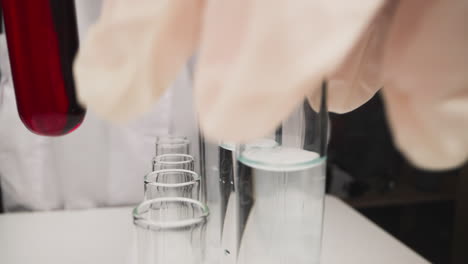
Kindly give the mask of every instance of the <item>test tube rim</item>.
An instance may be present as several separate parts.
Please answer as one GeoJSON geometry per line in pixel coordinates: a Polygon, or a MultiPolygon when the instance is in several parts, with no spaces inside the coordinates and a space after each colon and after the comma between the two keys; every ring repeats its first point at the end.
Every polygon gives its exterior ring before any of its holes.
{"type": "Polygon", "coordinates": [[[155,144],[172,144],[176,145],[189,144],[190,142],[190,141],[187,136],[168,135],[163,135],[165,136],[158,136],[157,135],[155,144]]]}
{"type": "Polygon", "coordinates": [[[201,202],[193,199],[181,197],[165,197],[163,198],[157,198],[144,201],[135,207],[132,212],[133,220],[134,224],[139,227],[147,229],[159,230],[168,229],[174,229],[183,228],[191,226],[195,226],[206,222],[210,214],[208,206],[201,202]],[[161,221],[156,221],[145,218],[140,211],[140,209],[149,204],[156,203],[158,202],[183,202],[198,206],[198,207],[202,213],[200,216],[184,220],[172,221],[165,222],[161,221]]]}
{"type": "Polygon", "coordinates": [[[191,162],[195,162],[195,158],[191,155],[187,154],[169,153],[168,154],[164,154],[158,155],[154,157],[154,162],[158,162],[162,164],[174,165],[181,164],[189,163],[191,162]],[[188,160],[178,161],[161,161],[161,158],[169,157],[170,156],[178,156],[182,157],[189,158],[188,160]]]}
{"type": "Polygon", "coordinates": [[[145,185],[157,186],[162,187],[171,187],[173,188],[186,186],[193,185],[199,183],[200,183],[200,176],[196,172],[188,170],[180,169],[162,169],[164,170],[159,170],[151,172],[146,175],[145,174],[144,181],[145,185]],[[162,183],[151,181],[149,178],[155,175],[162,173],[166,173],[168,172],[180,172],[187,173],[193,176],[192,180],[190,181],[185,182],[181,183],[162,183]]]}

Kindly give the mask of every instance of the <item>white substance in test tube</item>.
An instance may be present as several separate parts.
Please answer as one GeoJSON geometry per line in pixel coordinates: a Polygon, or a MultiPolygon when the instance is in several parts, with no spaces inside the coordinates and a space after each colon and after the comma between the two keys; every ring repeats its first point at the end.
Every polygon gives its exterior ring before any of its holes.
{"type": "Polygon", "coordinates": [[[273,148],[254,148],[246,150],[242,154],[241,160],[247,165],[259,169],[271,171],[291,171],[307,169],[316,165],[316,160],[320,158],[320,155],[314,152],[304,150],[295,148],[275,147],[273,148]]]}
{"type": "Polygon", "coordinates": [[[253,206],[250,211],[245,227],[240,246],[238,264],[283,264],[287,263],[302,264],[315,264],[319,262],[322,224],[323,203],[325,179],[325,159],[321,159],[317,153],[295,148],[275,147],[271,148],[253,148],[245,150],[239,159],[243,164],[252,168],[250,177],[252,186],[253,206]]]}

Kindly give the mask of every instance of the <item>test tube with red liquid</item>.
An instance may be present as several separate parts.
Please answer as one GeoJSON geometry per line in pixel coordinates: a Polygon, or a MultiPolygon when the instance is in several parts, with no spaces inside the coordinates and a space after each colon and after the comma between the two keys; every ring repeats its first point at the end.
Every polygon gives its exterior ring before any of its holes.
{"type": "Polygon", "coordinates": [[[79,43],[74,0],[0,0],[3,14],[16,100],[19,116],[26,127],[36,134],[48,136],[58,136],[66,134],[79,127],[85,116],[85,109],[77,103],[72,67],[79,43]]]}

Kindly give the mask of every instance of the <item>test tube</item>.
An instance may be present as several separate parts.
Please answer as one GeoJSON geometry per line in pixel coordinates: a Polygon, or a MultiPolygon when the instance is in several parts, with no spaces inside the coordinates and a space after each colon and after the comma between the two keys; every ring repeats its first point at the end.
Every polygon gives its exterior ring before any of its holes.
{"type": "Polygon", "coordinates": [[[145,201],[136,207],[133,212],[133,220],[136,232],[137,258],[138,264],[203,264],[205,256],[205,227],[209,213],[207,206],[198,201],[186,198],[176,197],[169,198],[160,198],[145,201]]]}
{"type": "Polygon", "coordinates": [[[12,75],[18,112],[22,122],[32,132],[40,135],[51,136],[57,136],[66,134],[77,128],[83,120],[85,115],[85,109],[80,106],[76,97],[72,66],[78,47],[78,36],[74,0],[0,0],[2,7],[12,75]]]}
{"type": "Polygon", "coordinates": [[[286,118],[282,121],[281,128],[269,135],[267,140],[262,139],[253,143],[239,144],[236,148],[236,155],[237,161],[234,179],[236,201],[235,205],[237,242],[236,264],[251,264],[262,263],[277,264],[288,263],[303,264],[320,263],[320,259],[326,172],[326,150],[328,133],[327,86],[324,82],[321,90],[316,93],[313,98],[304,98],[304,102],[300,105],[286,118]]]}
{"type": "Polygon", "coordinates": [[[195,172],[187,170],[175,169],[170,169],[168,170],[160,170],[149,173],[144,178],[144,196],[145,200],[163,197],[183,197],[196,200],[200,200],[200,176],[195,172]]]}
{"type": "Polygon", "coordinates": [[[156,140],[155,148],[156,146],[155,156],[157,156],[165,154],[190,154],[190,142],[187,137],[183,136],[177,136],[167,135],[165,136],[158,136],[156,140]]]}
{"type": "Polygon", "coordinates": [[[191,155],[183,154],[165,154],[157,156],[153,159],[153,171],[167,169],[181,169],[194,171],[194,159],[191,155]]]}

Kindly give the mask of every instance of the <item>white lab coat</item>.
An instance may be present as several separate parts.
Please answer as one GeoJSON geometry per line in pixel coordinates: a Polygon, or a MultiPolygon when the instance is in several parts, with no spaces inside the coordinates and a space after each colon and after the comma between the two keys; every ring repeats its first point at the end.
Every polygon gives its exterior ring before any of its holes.
{"type": "MultiPolygon", "coordinates": [[[[193,116],[189,73],[188,69],[184,69],[179,78],[149,113],[127,125],[117,125],[111,124],[95,116],[92,112],[88,111],[83,124],[75,131],[63,137],[44,137],[33,134],[26,129],[20,120],[17,111],[8,62],[4,35],[0,39],[0,69],[2,73],[0,89],[0,176],[4,207],[8,211],[25,209],[30,210],[74,209],[105,206],[132,205],[142,200],[143,192],[143,176],[151,169],[151,159],[154,154],[155,136],[175,131],[189,136],[194,141],[197,137],[197,131],[193,116]]],[[[77,0],[76,4],[80,39],[85,38],[87,29],[98,16],[101,0],[77,0]]]]}

